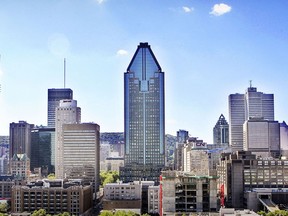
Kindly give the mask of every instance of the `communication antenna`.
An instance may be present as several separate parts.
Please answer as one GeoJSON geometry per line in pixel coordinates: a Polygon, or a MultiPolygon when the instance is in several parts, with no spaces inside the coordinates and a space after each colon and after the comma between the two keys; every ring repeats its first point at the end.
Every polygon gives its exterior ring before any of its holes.
{"type": "Polygon", "coordinates": [[[250,82],[250,88],[252,88],[252,80],[248,81],[250,82]]]}
{"type": "Polygon", "coordinates": [[[66,88],[66,58],[64,58],[64,88],[66,88]]]}

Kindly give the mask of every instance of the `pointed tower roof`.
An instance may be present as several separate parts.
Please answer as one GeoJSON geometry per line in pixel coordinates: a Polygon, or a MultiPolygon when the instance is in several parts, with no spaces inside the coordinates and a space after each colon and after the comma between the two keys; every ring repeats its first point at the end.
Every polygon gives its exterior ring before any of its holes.
{"type": "Polygon", "coordinates": [[[127,69],[127,72],[134,71],[136,71],[136,69],[140,69],[136,67],[138,66],[141,65],[146,65],[147,63],[154,67],[155,69],[155,71],[160,71],[162,70],[154,54],[151,49],[150,45],[146,42],[143,42],[139,44],[137,49],[127,69]]]}
{"type": "Polygon", "coordinates": [[[228,123],[225,118],[223,114],[221,114],[216,124],[217,125],[228,125],[228,123]]]}

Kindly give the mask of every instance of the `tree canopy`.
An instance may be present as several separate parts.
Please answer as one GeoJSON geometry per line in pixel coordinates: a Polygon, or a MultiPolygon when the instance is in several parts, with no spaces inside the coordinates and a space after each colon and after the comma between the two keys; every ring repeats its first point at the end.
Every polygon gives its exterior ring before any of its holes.
{"type": "MultiPolygon", "coordinates": [[[[131,211],[127,211],[121,210],[115,211],[103,210],[100,214],[99,216],[140,216],[136,213],[131,211]]],[[[149,214],[144,214],[141,216],[149,216],[149,214]]]]}
{"type": "Polygon", "coordinates": [[[101,185],[102,187],[106,185],[108,183],[116,183],[119,179],[119,172],[115,171],[101,171],[100,174],[101,185]]]}
{"type": "Polygon", "coordinates": [[[275,210],[277,211],[269,212],[262,211],[256,212],[260,215],[265,216],[288,216],[288,211],[284,210],[275,210]]]}

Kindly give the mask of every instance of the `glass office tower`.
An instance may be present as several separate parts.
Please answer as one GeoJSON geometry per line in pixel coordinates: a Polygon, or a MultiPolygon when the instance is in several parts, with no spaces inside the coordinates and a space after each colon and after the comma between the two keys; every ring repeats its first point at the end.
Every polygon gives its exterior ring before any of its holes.
{"type": "Polygon", "coordinates": [[[127,71],[124,75],[124,122],[125,150],[125,167],[120,170],[120,176],[123,181],[127,182],[141,179],[146,180],[153,180],[158,182],[161,170],[165,165],[165,128],[164,95],[164,74],[148,43],[140,43],[127,69],[127,71]]]}
{"type": "Polygon", "coordinates": [[[55,127],[55,111],[58,106],[59,106],[60,100],[67,99],[73,99],[73,92],[71,89],[67,88],[58,88],[54,89],[48,89],[48,108],[47,123],[48,127],[56,128],[55,127]]]}

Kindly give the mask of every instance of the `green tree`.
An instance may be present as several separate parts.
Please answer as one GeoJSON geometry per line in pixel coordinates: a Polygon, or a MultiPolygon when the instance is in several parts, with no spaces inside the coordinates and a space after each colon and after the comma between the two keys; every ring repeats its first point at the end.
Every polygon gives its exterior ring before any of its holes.
{"type": "Polygon", "coordinates": [[[260,211],[256,213],[263,216],[266,216],[266,212],[264,211],[260,211]]]}
{"type": "Polygon", "coordinates": [[[116,171],[101,171],[100,174],[101,185],[102,187],[106,185],[108,183],[114,183],[118,181],[119,179],[119,173],[116,171]]]}
{"type": "Polygon", "coordinates": [[[46,216],[46,210],[44,209],[38,209],[40,210],[35,210],[32,214],[32,216],[46,216]]]}
{"type": "Polygon", "coordinates": [[[52,180],[56,178],[54,173],[49,173],[51,174],[48,174],[47,178],[50,180],[52,180]]]}
{"type": "Polygon", "coordinates": [[[113,212],[112,211],[104,210],[100,213],[100,216],[113,216],[113,212]]]}
{"type": "Polygon", "coordinates": [[[8,208],[8,204],[6,203],[0,203],[0,213],[7,213],[8,208]]]}

